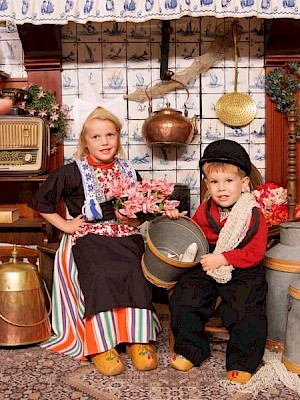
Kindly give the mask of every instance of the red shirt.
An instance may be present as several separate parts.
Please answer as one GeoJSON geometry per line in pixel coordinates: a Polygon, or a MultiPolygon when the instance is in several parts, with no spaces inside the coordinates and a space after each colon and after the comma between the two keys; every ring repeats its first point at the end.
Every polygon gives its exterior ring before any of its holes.
{"type": "MultiPolygon", "coordinates": [[[[260,219],[257,232],[243,248],[239,248],[228,251],[222,253],[225,257],[230,265],[236,268],[248,268],[253,267],[261,263],[264,258],[267,244],[268,234],[268,228],[263,214],[259,208],[258,210],[260,219]]],[[[218,233],[213,230],[206,218],[206,207],[207,201],[202,202],[191,219],[200,226],[210,244],[216,244],[218,237],[218,233]]],[[[214,201],[212,200],[210,211],[212,217],[220,227],[224,226],[226,220],[220,221],[219,209],[214,201]]],[[[249,229],[253,224],[253,218],[252,216],[249,229]]]]}

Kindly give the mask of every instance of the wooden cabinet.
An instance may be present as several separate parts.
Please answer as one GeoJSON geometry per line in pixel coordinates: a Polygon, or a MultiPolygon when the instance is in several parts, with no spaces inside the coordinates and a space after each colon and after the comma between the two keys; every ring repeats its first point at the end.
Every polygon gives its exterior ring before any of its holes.
{"type": "MultiPolygon", "coordinates": [[[[59,102],[62,102],[61,93],[61,57],[60,34],[60,27],[53,25],[45,25],[37,26],[29,24],[18,26],[19,35],[23,46],[25,67],[27,74],[27,78],[14,79],[4,75],[0,78],[1,87],[8,88],[22,88],[30,84],[36,84],[49,90],[54,94],[59,102]]],[[[38,245],[44,245],[48,242],[53,242],[58,240],[58,234],[57,230],[53,228],[36,212],[27,206],[32,196],[38,188],[45,181],[46,176],[0,177],[0,205],[12,205],[18,207],[20,214],[20,219],[12,224],[0,224],[0,242],[7,243],[38,245]]],[[[58,145],[58,152],[50,156],[50,166],[49,171],[53,170],[63,163],[63,145],[58,145]]],[[[64,207],[62,203],[58,211],[63,215],[64,213],[64,207]]]]}

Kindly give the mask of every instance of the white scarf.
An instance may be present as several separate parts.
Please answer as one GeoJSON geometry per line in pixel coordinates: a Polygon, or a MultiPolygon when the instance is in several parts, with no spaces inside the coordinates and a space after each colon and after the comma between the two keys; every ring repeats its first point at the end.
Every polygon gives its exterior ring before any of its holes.
{"type": "MultiPolygon", "coordinates": [[[[220,254],[226,251],[230,251],[237,247],[240,242],[244,239],[248,231],[252,215],[252,209],[258,206],[253,195],[248,192],[244,192],[241,196],[232,209],[223,227],[220,232],[218,240],[213,254],[220,254]]],[[[227,265],[225,266],[221,266],[213,271],[207,271],[207,274],[214,278],[219,283],[225,283],[231,280],[232,276],[232,270],[235,268],[231,265],[227,265]]]]}

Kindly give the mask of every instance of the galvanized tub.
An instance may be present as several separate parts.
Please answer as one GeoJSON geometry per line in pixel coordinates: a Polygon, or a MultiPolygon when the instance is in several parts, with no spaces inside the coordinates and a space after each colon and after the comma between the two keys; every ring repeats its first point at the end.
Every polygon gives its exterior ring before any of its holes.
{"type": "Polygon", "coordinates": [[[146,241],[145,252],[142,259],[142,269],[145,276],[151,283],[159,287],[170,289],[174,287],[179,277],[189,268],[196,266],[199,262],[202,255],[208,252],[208,243],[204,234],[200,227],[190,219],[186,217],[182,217],[176,220],[168,218],[167,216],[161,216],[152,221],[149,225],[146,237],[146,241]],[[185,262],[179,261],[179,256],[184,253],[187,248],[192,243],[196,243],[199,249],[193,262],[185,262]]]}
{"type": "Polygon", "coordinates": [[[284,350],[282,357],[282,361],[286,368],[291,371],[295,373],[300,374],[300,348],[299,343],[300,321],[300,280],[298,277],[289,287],[289,297],[287,322],[285,343],[284,350]]]}
{"type": "Polygon", "coordinates": [[[266,269],[266,278],[268,283],[267,306],[268,331],[267,336],[267,348],[283,353],[284,346],[287,320],[288,300],[288,295],[289,285],[297,279],[300,275],[300,222],[287,222],[280,225],[280,242],[272,248],[266,252],[266,256],[264,262],[266,269]]]}

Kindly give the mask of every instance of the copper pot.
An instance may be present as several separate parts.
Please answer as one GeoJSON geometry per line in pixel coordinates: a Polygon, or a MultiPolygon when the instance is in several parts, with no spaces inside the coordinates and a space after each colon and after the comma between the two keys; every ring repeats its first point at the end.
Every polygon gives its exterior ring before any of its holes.
{"type": "Polygon", "coordinates": [[[51,327],[49,317],[51,309],[51,300],[48,293],[50,304],[50,311],[46,310],[43,288],[43,283],[35,265],[17,260],[17,251],[15,245],[12,253],[13,261],[5,263],[0,265],[0,346],[10,346],[31,344],[40,342],[48,339],[51,333],[51,327]]]}
{"type": "Polygon", "coordinates": [[[180,112],[170,107],[170,103],[167,103],[167,107],[158,111],[152,112],[152,99],[148,96],[147,91],[145,92],[149,100],[149,115],[142,127],[142,134],[145,141],[149,144],[155,145],[156,144],[160,145],[165,144],[175,144],[186,145],[190,143],[195,135],[198,133],[197,123],[198,115],[194,115],[191,120],[188,118],[187,103],[189,96],[189,91],[182,83],[174,80],[176,82],[182,85],[187,92],[187,99],[184,105],[184,115],[180,112]]]}

